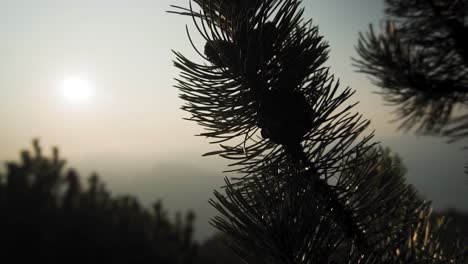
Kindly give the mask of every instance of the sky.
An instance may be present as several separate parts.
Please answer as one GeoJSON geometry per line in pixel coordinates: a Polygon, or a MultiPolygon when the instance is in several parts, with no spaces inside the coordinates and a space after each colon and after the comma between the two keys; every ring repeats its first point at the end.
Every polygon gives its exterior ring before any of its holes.
{"type": "MultiPolygon", "coordinates": [[[[86,174],[96,170],[104,178],[116,193],[133,193],[148,202],[161,197],[169,207],[184,210],[192,207],[199,215],[200,234],[209,230],[207,220],[214,211],[205,203],[211,196],[211,190],[223,184],[223,173],[227,162],[219,158],[202,158],[201,154],[218,148],[206,139],[194,136],[202,132],[202,128],[181,118],[189,116],[180,109],[182,103],[174,86],[178,72],[172,63],[173,55],[171,50],[177,50],[192,58],[197,58],[186,37],[185,24],[196,35],[190,19],[167,13],[171,5],[187,6],[188,0],[0,0],[0,160],[12,160],[17,158],[19,150],[29,147],[32,138],[39,137],[45,149],[58,145],[69,165],[86,174]],[[64,93],[64,82],[78,79],[90,89],[89,97],[80,100],[64,93]]],[[[355,72],[351,61],[359,32],[367,30],[369,23],[378,23],[383,16],[383,0],[309,0],[304,2],[306,18],[311,18],[330,46],[330,58],[327,63],[340,81],[343,87],[350,86],[357,91],[351,101],[360,103],[357,109],[371,121],[377,140],[399,153],[408,169],[408,182],[416,186],[422,195],[433,202],[435,209],[451,207],[468,210],[468,177],[462,172],[468,153],[461,151],[461,143],[448,145],[442,138],[421,137],[399,131],[391,113],[395,109],[386,105],[367,77],[355,72]]]]}

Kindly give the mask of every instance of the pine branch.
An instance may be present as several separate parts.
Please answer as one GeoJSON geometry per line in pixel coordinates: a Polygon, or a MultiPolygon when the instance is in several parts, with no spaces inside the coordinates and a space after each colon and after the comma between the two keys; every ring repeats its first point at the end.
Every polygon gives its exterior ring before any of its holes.
{"type": "Polygon", "coordinates": [[[468,123],[468,119],[454,121],[454,107],[459,106],[466,106],[468,102],[468,27],[466,23],[468,15],[468,0],[456,1],[414,0],[409,1],[393,0],[386,0],[386,12],[389,16],[386,28],[376,35],[371,25],[369,32],[365,34],[360,34],[358,44],[356,48],[360,59],[353,59],[358,71],[367,74],[373,78],[374,83],[382,88],[381,93],[389,104],[397,107],[397,114],[396,121],[400,121],[400,128],[407,130],[417,127],[417,132],[424,134],[442,134],[458,140],[458,135],[450,133],[453,128],[463,126],[468,123]]]}
{"type": "MultiPolygon", "coordinates": [[[[205,155],[218,155],[233,160],[232,167],[243,177],[226,180],[225,195],[215,191],[215,199],[209,202],[223,215],[212,220],[215,226],[233,237],[236,250],[248,263],[326,263],[333,261],[352,263],[399,263],[397,251],[413,250],[403,244],[409,233],[420,221],[416,215],[425,210],[426,204],[418,198],[412,187],[406,184],[400,175],[387,175],[392,165],[383,161],[382,156],[375,150],[371,135],[363,136],[369,122],[351,111],[355,104],[345,105],[354,92],[349,88],[340,91],[339,84],[323,65],[327,57],[327,46],[310,21],[303,22],[303,11],[298,0],[245,1],[195,0],[201,10],[177,8],[175,13],[192,17],[196,27],[206,42],[203,53],[198,52],[208,63],[195,63],[177,52],[174,64],[182,71],[176,86],[182,93],[180,97],[187,102],[182,108],[192,114],[189,119],[205,127],[207,131],[200,135],[215,139],[215,143],[223,143],[220,150],[205,155]],[[335,261],[340,250],[345,253],[335,261]]],[[[420,251],[418,261],[433,258],[420,251]]]]}

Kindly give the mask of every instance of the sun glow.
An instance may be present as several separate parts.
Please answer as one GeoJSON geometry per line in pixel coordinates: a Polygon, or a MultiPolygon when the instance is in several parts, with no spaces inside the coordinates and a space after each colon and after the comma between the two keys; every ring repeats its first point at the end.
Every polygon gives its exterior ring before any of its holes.
{"type": "Polygon", "coordinates": [[[83,79],[79,77],[70,77],[63,80],[61,87],[61,91],[63,96],[67,101],[74,102],[85,102],[89,100],[93,96],[94,88],[90,83],[83,79]]]}

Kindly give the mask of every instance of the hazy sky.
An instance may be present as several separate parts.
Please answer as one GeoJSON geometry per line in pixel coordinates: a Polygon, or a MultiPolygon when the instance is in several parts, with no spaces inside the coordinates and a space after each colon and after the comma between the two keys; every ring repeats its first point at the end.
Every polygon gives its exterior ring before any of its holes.
{"type": "MultiPolygon", "coordinates": [[[[201,159],[199,155],[216,147],[201,137],[193,137],[202,130],[196,124],[180,119],[186,115],[179,109],[183,102],[177,97],[178,91],[172,87],[178,72],[172,65],[171,48],[195,57],[185,34],[185,23],[193,30],[190,19],[166,13],[170,4],[187,6],[188,0],[0,0],[0,160],[16,158],[19,149],[28,147],[32,137],[39,137],[46,148],[57,144],[71,164],[84,171],[95,169],[109,181],[118,177],[136,178],[140,175],[152,173],[161,163],[168,162],[201,168],[213,174],[213,187],[222,182],[219,172],[223,167],[223,160],[212,158],[201,159]],[[87,100],[76,102],[63,97],[62,84],[69,77],[79,78],[93,87],[93,94],[87,100]],[[132,175],[123,176],[127,172],[132,175]]],[[[467,177],[462,173],[467,154],[459,150],[461,144],[447,145],[440,138],[418,138],[411,134],[403,134],[396,130],[397,125],[390,122],[392,108],[383,106],[382,97],[371,93],[377,90],[366,77],[354,72],[351,63],[358,32],[367,29],[369,22],[378,22],[382,15],[383,1],[375,0],[305,0],[306,15],[319,25],[320,32],[329,42],[331,48],[329,64],[344,87],[349,85],[358,91],[351,101],[361,101],[358,108],[372,123],[377,139],[400,153],[409,169],[408,181],[416,185],[423,195],[434,201],[434,205],[439,208],[450,206],[468,209],[467,177]]],[[[210,195],[209,191],[203,199],[203,204],[210,195]]],[[[199,188],[195,186],[180,186],[182,188],[199,188]]],[[[119,190],[126,190],[122,185],[119,190]]]]}

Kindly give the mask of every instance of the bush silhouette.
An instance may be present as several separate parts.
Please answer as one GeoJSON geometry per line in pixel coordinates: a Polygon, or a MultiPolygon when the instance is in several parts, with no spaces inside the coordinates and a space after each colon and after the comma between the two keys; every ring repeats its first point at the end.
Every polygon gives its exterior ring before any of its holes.
{"type": "Polygon", "coordinates": [[[197,244],[192,240],[194,213],[189,211],[182,220],[182,214],[177,214],[175,223],[170,221],[167,214],[160,201],[156,202],[151,210],[144,209],[134,196],[113,197],[95,173],[89,178],[87,184],[83,185],[76,171],[71,169],[64,173],[65,162],[59,155],[58,149],[54,149],[51,157],[44,156],[37,140],[35,139],[33,152],[22,151],[20,162],[8,162],[6,174],[2,176],[0,187],[0,245],[4,253],[1,257],[5,263],[20,263],[29,261],[54,263],[195,263],[197,244]]]}

